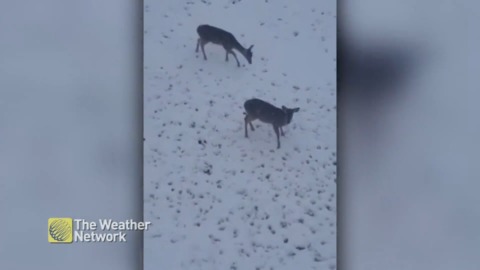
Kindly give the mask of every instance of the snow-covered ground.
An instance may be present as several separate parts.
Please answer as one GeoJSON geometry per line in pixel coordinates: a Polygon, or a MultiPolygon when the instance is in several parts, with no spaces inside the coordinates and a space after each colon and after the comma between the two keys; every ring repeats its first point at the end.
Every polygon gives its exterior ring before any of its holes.
{"type": "Polygon", "coordinates": [[[336,269],[336,2],[331,0],[320,3],[314,0],[297,2],[288,0],[276,1],[157,1],[149,0],[144,3],[144,218],[154,224],[145,234],[144,269],[336,269]],[[248,139],[244,137],[243,102],[252,97],[261,98],[277,106],[300,107],[281,139],[282,147],[277,150],[275,136],[271,126],[257,121],[248,139]],[[200,24],[210,24],[231,31],[244,46],[254,45],[252,66],[238,53],[242,67],[238,68],[233,57],[226,63],[224,48],[210,44],[205,46],[208,60],[204,61],[200,53],[195,53],[197,38],[196,27],[200,24]]]}

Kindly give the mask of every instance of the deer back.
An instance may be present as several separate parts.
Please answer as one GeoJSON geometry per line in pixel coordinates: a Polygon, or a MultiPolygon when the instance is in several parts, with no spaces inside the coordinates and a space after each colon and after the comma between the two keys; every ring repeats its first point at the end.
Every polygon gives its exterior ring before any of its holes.
{"type": "Polygon", "coordinates": [[[253,118],[258,119],[263,122],[272,124],[276,126],[281,126],[285,125],[287,121],[286,116],[283,110],[269,103],[259,99],[250,99],[245,102],[244,106],[247,113],[249,115],[253,118]]]}
{"type": "Polygon", "coordinates": [[[207,25],[201,25],[197,27],[197,32],[201,38],[207,41],[217,44],[223,45],[231,48],[232,47],[239,45],[239,44],[235,37],[231,33],[219,28],[213,26],[207,25]]]}

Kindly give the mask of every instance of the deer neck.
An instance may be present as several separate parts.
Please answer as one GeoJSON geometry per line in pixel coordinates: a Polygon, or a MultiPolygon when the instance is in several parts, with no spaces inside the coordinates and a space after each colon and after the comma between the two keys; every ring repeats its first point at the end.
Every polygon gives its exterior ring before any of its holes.
{"type": "Polygon", "coordinates": [[[284,123],[285,125],[289,124],[289,117],[287,113],[285,111],[284,114],[284,123]]]}
{"type": "Polygon", "coordinates": [[[238,41],[235,41],[234,46],[234,48],[242,54],[245,55],[247,50],[247,49],[242,46],[238,41]]]}

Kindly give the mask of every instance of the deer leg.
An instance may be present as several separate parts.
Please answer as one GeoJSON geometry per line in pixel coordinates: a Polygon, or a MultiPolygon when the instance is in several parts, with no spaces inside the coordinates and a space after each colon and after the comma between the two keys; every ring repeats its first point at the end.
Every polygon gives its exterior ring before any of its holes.
{"type": "Polygon", "coordinates": [[[280,144],[279,127],[275,126],[273,126],[273,128],[275,132],[277,139],[277,149],[281,148],[280,147],[280,144]]]}
{"type": "Polygon", "coordinates": [[[207,60],[206,53],[205,55],[204,47],[206,43],[202,40],[200,45],[201,45],[202,52],[204,57],[204,60],[207,60]]]}
{"type": "Polygon", "coordinates": [[[199,47],[201,40],[199,37],[197,41],[196,50],[195,50],[198,54],[199,47]]]}
{"type": "Polygon", "coordinates": [[[248,138],[248,128],[247,128],[249,121],[249,117],[250,116],[246,115],[244,121],[245,119],[245,137],[248,138]]]}
{"type": "Polygon", "coordinates": [[[249,124],[252,131],[254,131],[255,130],[253,125],[252,122],[252,121],[256,120],[256,118],[251,116],[252,115],[247,114],[245,118],[246,122],[247,123],[249,124]]]}
{"type": "Polygon", "coordinates": [[[231,54],[235,57],[238,67],[240,67],[240,64],[236,55],[233,51],[230,51],[231,54]]]}
{"type": "Polygon", "coordinates": [[[256,119],[250,115],[247,114],[245,117],[245,137],[249,138],[248,137],[248,133],[247,132],[248,128],[247,127],[249,123],[250,126],[252,131],[254,131],[255,130],[253,126],[252,121],[253,121],[256,119]]]}
{"type": "Polygon", "coordinates": [[[285,136],[284,132],[282,127],[279,128],[282,136],[285,136]]]}
{"type": "Polygon", "coordinates": [[[226,56],[225,61],[228,62],[228,56],[229,52],[230,51],[226,50],[226,56]]]}

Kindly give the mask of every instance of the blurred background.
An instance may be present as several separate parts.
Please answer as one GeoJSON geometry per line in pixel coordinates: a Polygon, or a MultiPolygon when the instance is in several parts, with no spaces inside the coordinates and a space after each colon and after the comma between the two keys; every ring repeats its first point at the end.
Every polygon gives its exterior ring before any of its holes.
{"type": "Polygon", "coordinates": [[[339,40],[339,119],[339,191],[339,268],[360,270],[373,269],[479,269],[480,235],[476,232],[480,226],[480,196],[476,193],[480,189],[478,163],[480,124],[477,118],[480,113],[480,107],[475,104],[480,95],[478,91],[479,79],[478,74],[480,37],[477,29],[480,4],[475,1],[385,1],[375,0],[359,1],[348,0],[339,2],[338,10],[339,40]]]}
{"type": "Polygon", "coordinates": [[[115,244],[110,243],[55,245],[47,242],[47,221],[49,217],[62,217],[83,218],[90,221],[109,217],[119,222],[126,219],[142,220],[142,214],[142,62],[142,10],[140,2],[128,0],[113,1],[27,0],[27,1],[0,1],[0,228],[0,269],[141,269],[142,255],[142,233],[127,234],[127,243],[115,244]]]}

